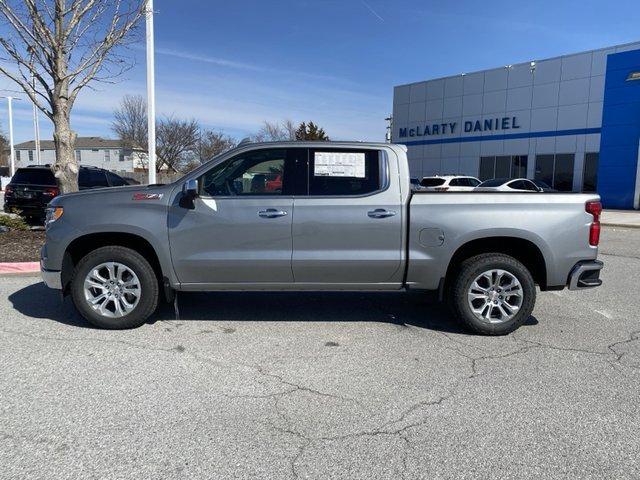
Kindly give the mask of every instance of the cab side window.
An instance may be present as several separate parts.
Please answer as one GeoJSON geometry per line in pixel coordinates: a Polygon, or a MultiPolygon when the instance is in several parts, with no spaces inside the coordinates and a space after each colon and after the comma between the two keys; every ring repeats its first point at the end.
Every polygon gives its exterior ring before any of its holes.
{"type": "Polygon", "coordinates": [[[383,160],[380,152],[375,150],[329,149],[311,149],[309,153],[308,184],[308,193],[312,196],[352,196],[369,194],[382,188],[383,178],[383,160]]]}
{"type": "Polygon", "coordinates": [[[199,178],[199,186],[200,194],[206,196],[275,196],[285,194],[286,184],[289,180],[290,175],[286,149],[270,149],[253,151],[238,155],[214,167],[199,178]]]}
{"type": "Polygon", "coordinates": [[[119,176],[107,171],[106,173],[110,184],[112,186],[124,186],[128,185],[126,181],[119,176]]]}
{"type": "Polygon", "coordinates": [[[79,176],[79,188],[82,189],[94,188],[107,187],[109,186],[107,179],[104,172],[100,170],[96,169],[88,169],[80,169],[79,176]]]}

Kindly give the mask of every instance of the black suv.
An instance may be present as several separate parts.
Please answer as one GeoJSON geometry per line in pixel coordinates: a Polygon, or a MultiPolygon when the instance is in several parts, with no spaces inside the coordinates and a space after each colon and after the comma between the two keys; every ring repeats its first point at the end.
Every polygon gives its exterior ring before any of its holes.
{"type": "MultiPolygon", "coordinates": [[[[18,213],[22,216],[36,220],[44,220],[46,206],[59,192],[56,180],[49,166],[32,166],[18,169],[5,189],[4,202],[4,211],[18,213]]],[[[80,190],[94,188],[111,187],[129,185],[124,179],[109,171],[95,167],[80,167],[78,181],[80,190]]]]}

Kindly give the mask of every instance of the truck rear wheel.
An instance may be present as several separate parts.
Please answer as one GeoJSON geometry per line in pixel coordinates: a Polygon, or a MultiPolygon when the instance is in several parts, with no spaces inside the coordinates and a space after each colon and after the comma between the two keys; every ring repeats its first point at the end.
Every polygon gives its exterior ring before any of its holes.
{"type": "Polygon", "coordinates": [[[89,253],[79,261],[74,271],[71,283],[71,293],[74,304],[83,317],[96,327],[109,329],[127,329],[141,326],[157,307],[159,292],[158,281],[153,269],[146,259],[134,250],[119,246],[105,246],[97,249],[89,253]]]}
{"type": "Polygon", "coordinates": [[[504,335],[516,330],[532,314],[536,296],[535,284],[530,271],[520,262],[509,255],[488,253],[475,256],[463,261],[448,292],[448,300],[454,314],[467,326],[475,332],[486,335],[504,335]]]}

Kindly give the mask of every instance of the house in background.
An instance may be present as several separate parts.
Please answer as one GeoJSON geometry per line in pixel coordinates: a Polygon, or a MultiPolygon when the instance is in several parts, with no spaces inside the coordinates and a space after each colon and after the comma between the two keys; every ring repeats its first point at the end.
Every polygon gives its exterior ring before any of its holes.
{"type": "MultiPolygon", "coordinates": [[[[106,139],[99,137],[76,137],[75,155],[79,165],[100,167],[115,172],[125,172],[144,171],[145,163],[147,155],[145,150],[141,148],[133,148],[126,146],[119,140],[106,139]]],[[[15,154],[16,168],[25,167],[38,164],[35,148],[35,141],[32,140],[15,145],[15,154]]],[[[40,142],[41,153],[40,158],[40,164],[54,164],[56,159],[53,140],[45,140],[40,142]]]]}

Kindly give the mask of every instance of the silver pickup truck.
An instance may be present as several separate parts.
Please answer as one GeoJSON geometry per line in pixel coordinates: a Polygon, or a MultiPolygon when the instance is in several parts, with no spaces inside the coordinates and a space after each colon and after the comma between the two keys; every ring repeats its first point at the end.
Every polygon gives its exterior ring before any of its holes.
{"type": "Polygon", "coordinates": [[[449,193],[412,191],[405,146],[369,143],[291,142],[243,145],[217,157],[172,184],[100,189],[56,197],[47,208],[47,239],[41,255],[42,276],[47,285],[71,295],[76,308],[94,326],[113,329],[139,327],[154,312],[160,299],[173,301],[176,291],[334,290],[349,291],[380,291],[401,290],[434,291],[450,304],[453,314],[475,332],[494,335],[512,332],[532,314],[537,290],[580,289],[599,286],[602,263],[597,260],[601,206],[597,194],[471,192],[449,193]]]}

